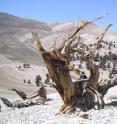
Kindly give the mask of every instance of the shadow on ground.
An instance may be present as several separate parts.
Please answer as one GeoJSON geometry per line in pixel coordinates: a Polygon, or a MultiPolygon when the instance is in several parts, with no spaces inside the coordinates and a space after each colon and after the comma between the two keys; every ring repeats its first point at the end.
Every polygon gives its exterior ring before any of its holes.
{"type": "Polygon", "coordinates": [[[108,107],[112,107],[110,106],[117,107],[117,101],[113,101],[110,103],[108,103],[104,106],[108,107]]]}

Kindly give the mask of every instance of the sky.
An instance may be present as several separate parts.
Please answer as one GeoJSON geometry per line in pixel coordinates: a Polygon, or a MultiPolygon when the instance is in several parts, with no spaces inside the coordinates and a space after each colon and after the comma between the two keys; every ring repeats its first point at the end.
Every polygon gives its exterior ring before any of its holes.
{"type": "Polygon", "coordinates": [[[79,20],[77,21],[84,19],[82,20],[87,20],[89,21],[98,17],[104,14],[105,13],[109,13],[109,15],[103,19],[96,22],[98,24],[104,27],[109,24],[113,24],[113,28],[112,26],[111,30],[117,32],[117,0],[0,0],[0,12],[4,12],[12,14],[20,17],[33,19],[50,23],[61,22],[74,21],[79,20]]]}

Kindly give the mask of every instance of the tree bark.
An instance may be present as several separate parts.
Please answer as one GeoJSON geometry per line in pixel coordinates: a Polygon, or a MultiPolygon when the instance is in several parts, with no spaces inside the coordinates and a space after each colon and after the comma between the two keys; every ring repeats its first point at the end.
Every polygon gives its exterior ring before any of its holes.
{"type": "Polygon", "coordinates": [[[71,50],[75,52],[79,52],[79,47],[78,49],[74,49],[71,45],[73,41],[73,39],[76,39],[76,36],[78,32],[88,24],[89,23],[82,23],[82,25],[80,25],[72,35],[69,35],[68,40],[69,41],[65,40],[57,49],[55,49],[49,52],[46,51],[41,44],[39,37],[37,33],[32,33],[34,38],[38,45],[38,47],[41,53],[44,60],[45,64],[52,79],[55,84],[54,85],[54,86],[60,95],[63,101],[64,105],[61,107],[60,112],[61,113],[66,113],[75,111],[78,108],[84,111],[86,111],[93,108],[96,109],[100,109],[104,107],[104,101],[103,99],[104,95],[110,87],[117,85],[116,80],[114,80],[110,85],[110,83],[107,85],[99,85],[99,66],[95,65],[92,61],[91,59],[93,56],[96,50],[102,41],[103,38],[106,32],[111,25],[108,26],[102,34],[101,38],[98,40],[94,48],[95,49],[90,50],[88,54],[82,53],[82,56],[84,60],[89,67],[90,72],[90,76],[89,79],[85,80],[82,80],[73,82],[70,73],[70,71],[75,71],[78,75],[80,72],[80,71],[75,69],[74,67],[70,65],[69,52],[67,52],[67,51],[71,50]],[[84,89],[84,83],[82,82],[86,82],[86,86],[84,89]]]}

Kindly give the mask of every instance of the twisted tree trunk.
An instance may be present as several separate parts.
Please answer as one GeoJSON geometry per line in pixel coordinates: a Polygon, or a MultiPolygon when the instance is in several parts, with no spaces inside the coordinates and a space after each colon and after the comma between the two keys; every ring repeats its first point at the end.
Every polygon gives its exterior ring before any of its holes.
{"type": "Polygon", "coordinates": [[[77,70],[77,72],[70,64],[69,53],[70,49],[72,52],[79,52],[79,48],[77,49],[76,49],[72,46],[71,45],[72,43],[76,38],[77,33],[82,29],[90,23],[87,22],[82,22],[72,34],[68,36],[67,40],[64,41],[58,48],[53,50],[54,51],[47,52],[43,47],[41,44],[38,34],[33,32],[32,34],[36,42],[44,60],[45,64],[52,79],[55,84],[54,86],[60,95],[64,103],[60,110],[60,113],[65,113],[72,112],[75,110],[80,109],[84,111],[94,108],[95,109],[100,109],[104,107],[104,102],[103,98],[105,94],[109,88],[115,85],[117,85],[117,81],[115,80],[110,83],[112,84],[104,85],[100,85],[98,81],[99,77],[99,67],[96,65],[92,63],[91,59],[94,53],[102,41],[103,38],[107,30],[110,26],[111,25],[108,26],[104,32],[99,40],[98,40],[96,45],[88,54],[82,53],[83,58],[89,66],[90,68],[90,76],[88,80],[84,80],[73,82],[71,77],[70,75],[70,71],[74,71],[78,73],[81,71],[77,70]],[[83,82],[87,82],[87,84],[85,88],[85,93],[84,90],[83,82]]]}

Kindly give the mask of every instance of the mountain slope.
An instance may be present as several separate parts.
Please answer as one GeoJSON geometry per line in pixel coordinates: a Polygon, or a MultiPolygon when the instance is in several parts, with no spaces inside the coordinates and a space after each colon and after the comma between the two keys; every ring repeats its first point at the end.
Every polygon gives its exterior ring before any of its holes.
{"type": "MultiPolygon", "coordinates": [[[[35,21],[37,20],[26,19],[18,17],[5,13],[0,13],[0,52],[1,56],[6,58],[7,60],[16,62],[23,62],[34,64],[41,64],[42,62],[41,56],[40,55],[36,49],[34,45],[34,44],[31,32],[34,31],[39,33],[42,43],[42,44],[45,48],[46,49],[50,50],[53,49],[54,43],[56,40],[56,46],[60,44],[64,38],[68,36],[69,32],[73,31],[74,27],[76,27],[78,23],[79,22],[72,22],[58,23],[48,24],[43,22],[35,21]]],[[[79,33],[83,38],[85,43],[88,44],[89,44],[96,41],[96,38],[100,36],[104,30],[104,28],[100,27],[97,25],[92,23],[86,27],[79,33]]],[[[117,33],[109,32],[108,31],[103,39],[109,42],[114,40],[117,46],[117,33]]]]}
{"type": "MultiPolygon", "coordinates": [[[[67,22],[65,23],[59,24],[53,27],[50,35],[47,36],[42,38],[41,41],[42,39],[43,44],[46,48],[47,49],[52,49],[55,41],[57,41],[56,43],[56,47],[58,43],[59,45],[61,41],[65,38],[67,38],[68,34],[72,32],[78,24],[78,22],[67,22]],[[47,44],[49,45],[46,45],[47,44]]],[[[78,35],[80,35],[84,40],[83,39],[84,43],[84,44],[88,44],[93,43],[96,41],[96,38],[101,36],[101,35],[104,31],[105,26],[104,28],[103,28],[93,23],[91,24],[90,24],[87,26],[81,31],[80,32],[78,35]]],[[[108,42],[113,41],[113,42],[115,41],[117,47],[117,33],[108,31],[105,36],[104,39],[104,40],[108,42]]]]}
{"type": "Polygon", "coordinates": [[[22,28],[31,29],[35,29],[49,31],[51,30],[51,27],[47,24],[43,22],[35,21],[37,20],[26,19],[14,16],[15,15],[11,15],[6,13],[0,13],[0,28],[6,28],[4,27],[9,28],[7,27],[14,28],[22,28]]]}
{"type": "MultiPolygon", "coordinates": [[[[41,58],[39,54],[35,48],[33,44],[31,32],[34,31],[38,32],[41,36],[42,37],[48,35],[51,30],[51,27],[47,24],[43,22],[35,21],[36,20],[25,19],[18,17],[5,13],[0,13],[0,52],[1,56],[3,56],[8,60],[10,60],[6,62],[12,61],[17,62],[19,62],[37,64],[42,63],[40,58],[41,58]]],[[[2,60],[3,58],[0,57],[2,60]]]]}

